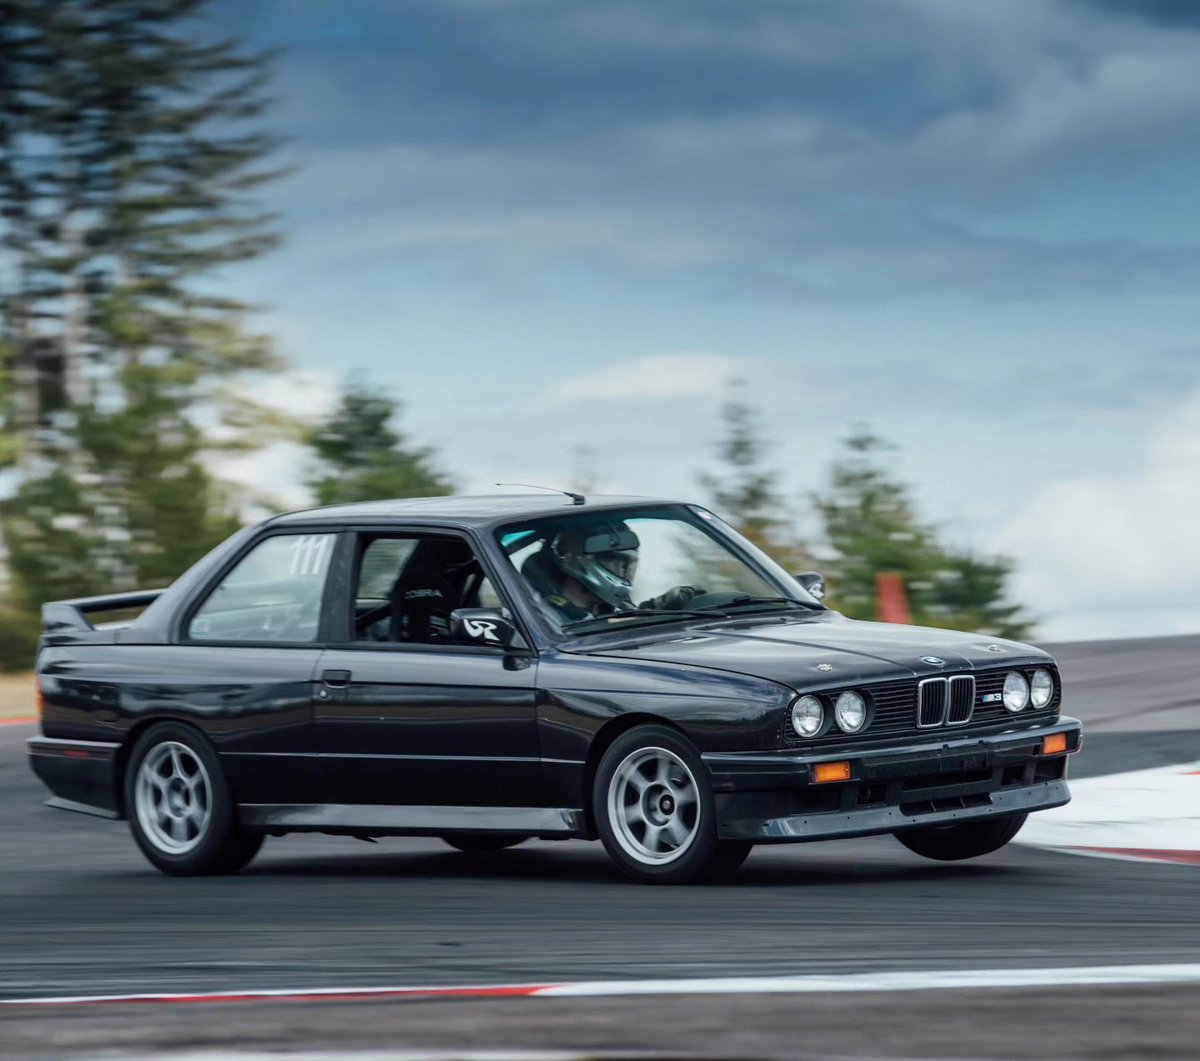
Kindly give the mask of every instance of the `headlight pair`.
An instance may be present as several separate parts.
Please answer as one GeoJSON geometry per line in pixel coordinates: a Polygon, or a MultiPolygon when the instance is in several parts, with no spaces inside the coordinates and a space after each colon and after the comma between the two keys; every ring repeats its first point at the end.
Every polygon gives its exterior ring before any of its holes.
{"type": "Polygon", "coordinates": [[[1035,670],[1029,678],[1019,671],[1011,671],[1006,675],[1002,694],[1005,708],[1012,713],[1019,713],[1032,703],[1035,709],[1045,708],[1050,702],[1054,693],[1054,679],[1049,671],[1041,668],[1035,670]]]}
{"type": "MultiPolygon", "coordinates": [[[[797,736],[810,739],[821,731],[825,722],[825,705],[822,699],[816,695],[808,694],[798,698],[791,706],[791,725],[797,736]]],[[[834,720],[839,729],[847,733],[857,733],[865,727],[868,713],[866,700],[859,692],[848,690],[839,694],[834,704],[834,720]]]]}

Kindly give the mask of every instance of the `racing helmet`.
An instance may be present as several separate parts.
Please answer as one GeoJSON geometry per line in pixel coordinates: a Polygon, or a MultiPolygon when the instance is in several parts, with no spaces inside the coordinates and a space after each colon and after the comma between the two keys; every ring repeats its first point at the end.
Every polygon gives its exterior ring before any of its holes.
{"type": "Polygon", "coordinates": [[[597,598],[612,607],[620,609],[632,607],[631,591],[638,558],[639,538],[623,521],[613,520],[586,524],[566,529],[557,533],[550,546],[550,557],[561,574],[576,581],[597,598]]]}

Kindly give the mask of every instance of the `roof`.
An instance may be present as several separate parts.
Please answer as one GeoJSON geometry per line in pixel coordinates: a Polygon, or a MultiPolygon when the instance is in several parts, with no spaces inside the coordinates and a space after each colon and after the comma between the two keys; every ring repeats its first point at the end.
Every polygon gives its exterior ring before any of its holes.
{"type": "Polygon", "coordinates": [[[646,497],[603,495],[588,497],[583,505],[575,505],[570,497],[551,494],[498,495],[456,496],[381,500],[323,507],[286,513],[270,518],[272,524],[324,522],[350,523],[404,520],[478,527],[524,519],[637,506],[676,504],[681,502],[646,497]]]}

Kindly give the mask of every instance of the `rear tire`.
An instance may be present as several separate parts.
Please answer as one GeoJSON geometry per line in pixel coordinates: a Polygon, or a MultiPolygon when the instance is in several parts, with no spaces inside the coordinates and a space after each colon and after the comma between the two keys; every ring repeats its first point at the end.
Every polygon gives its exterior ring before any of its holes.
{"type": "Polygon", "coordinates": [[[125,806],[133,837],[147,859],[163,873],[180,876],[233,873],[248,864],[262,847],[263,835],[243,832],[237,822],[236,807],[218,757],[207,740],[196,731],[180,723],[166,722],[152,726],[136,742],[129,758],[124,781],[125,806]]]}
{"type": "Polygon", "coordinates": [[[679,733],[663,726],[639,726],[619,736],[601,757],[593,785],[592,806],[597,829],[608,854],[624,873],[643,883],[687,883],[703,879],[725,866],[737,866],[747,853],[738,848],[721,849],[717,837],[715,807],[708,772],[694,746],[679,733]]]}
{"type": "Polygon", "coordinates": [[[499,851],[516,846],[530,838],[523,834],[500,833],[488,834],[453,833],[444,835],[441,838],[445,843],[461,852],[469,854],[481,854],[499,851]]]}
{"type": "Polygon", "coordinates": [[[898,831],[893,835],[908,849],[924,857],[940,861],[960,861],[985,855],[1000,849],[1013,839],[1026,820],[1027,814],[1019,813],[985,820],[940,826],[927,826],[898,831]]]}

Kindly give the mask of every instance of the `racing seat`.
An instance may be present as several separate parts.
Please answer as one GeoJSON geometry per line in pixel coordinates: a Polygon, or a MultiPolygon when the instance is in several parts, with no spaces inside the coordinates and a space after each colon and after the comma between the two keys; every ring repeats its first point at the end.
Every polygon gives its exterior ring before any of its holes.
{"type": "Polygon", "coordinates": [[[389,596],[390,606],[389,641],[431,643],[448,640],[450,632],[450,615],[461,603],[468,571],[477,565],[472,551],[466,543],[456,539],[431,539],[421,543],[392,586],[389,596]]]}

